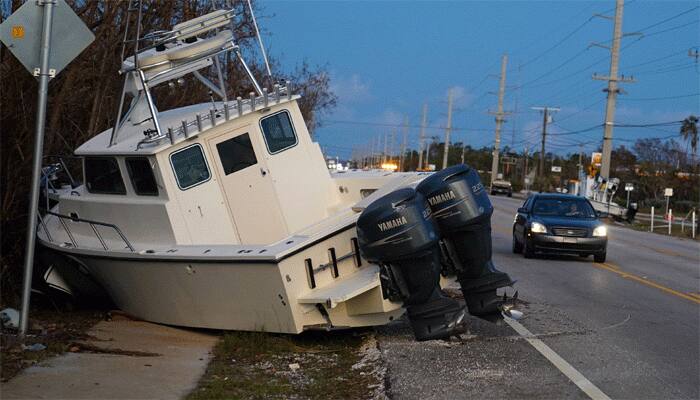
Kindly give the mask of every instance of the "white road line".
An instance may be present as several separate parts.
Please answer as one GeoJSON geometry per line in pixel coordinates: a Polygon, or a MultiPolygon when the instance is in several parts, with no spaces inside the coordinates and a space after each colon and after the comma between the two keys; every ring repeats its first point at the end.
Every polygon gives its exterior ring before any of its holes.
{"type": "Polygon", "coordinates": [[[517,321],[513,319],[505,317],[504,320],[521,336],[526,340],[558,369],[592,399],[597,400],[610,400],[610,398],[571,365],[548,346],[541,340],[535,337],[530,331],[517,321]]]}

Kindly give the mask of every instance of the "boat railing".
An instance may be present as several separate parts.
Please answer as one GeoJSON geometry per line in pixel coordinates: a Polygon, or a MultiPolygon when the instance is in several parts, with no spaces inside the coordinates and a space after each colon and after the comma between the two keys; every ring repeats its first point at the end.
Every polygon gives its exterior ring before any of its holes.
{"type": "MultiPolygon", "coordinates": [[[[45,206],[48,211],[50,208],[50,194],[55,194],[59,193],[59,189],[64,189],[63,185],[56,187],[56,182],[65,182],[69,184],[72,193],[79,193],[72,190],[81,185],[81,181],[77,180],[71,172],[67,160],[82,160],[82,157],[70,156],[47,155],[43,157],[45,161],[50,161],[47,163],[45,162],[41,171],[42,177],[41,185],[43,190],[46,203],[45,206]],[[63,174],[63,180],[58,176],[63,174]]],[[[82,170],[80,175],[82,178],[82,170]]]]}
{"type": "MultiPolygon", "coordinates": [[[[72,222],[88,224],[92,230],[95,236],[99,241],[105,251],[111,250],[104,238],[97,228],[98,226],[103,227],[110,228],[119,236],[126,246],[131,252],[135,252],[135,249],[120,228],[114,224],[80,218],[74,214],[69,216],[46,210],[43,215],[51,215],[57,218],[65,231],[73,247],[78,248],[79,246],[75,236],[66,222],[67,220],[72,222]]],[[[49,242],[54,242],[54,241],[49,231],[44,218],[39,212],[38,217],[40,225],[44,231],[49,242]]]]}
{"type": "Polygon", "coordinates": [[[163,140],[169,139],[170,143],[174,145],[180,136],[185,139],[195,136],[205,130],[213,127],[217,125],[217,118],[223,117],[223,122],[227,121],[234,117],[239,117],[247,113],[256,111],[259,107],[262,109],[268,108],[271,104],[278,104],[285,98],[290,101],[292,97],[291,82],[287,81],[285,86],[275,84],[272,93],[268,92],[267,88],[262,88],[262,96],[258,96],[252,91],[248,100],[238,96],[235,101],[227,102],[223,102],[222,109],[216,109],[216,102],[207,114],[197,114],[192,121],[182,120],[180,125],[176,127],[168,127],[165,133],[160,133],[156,130],[152,130],[150,135],[140,141],[137,145],[137,150],[143,146],[158,143],[163,140]],[[209,126],[205,127],[207,121],[209,126]]]}

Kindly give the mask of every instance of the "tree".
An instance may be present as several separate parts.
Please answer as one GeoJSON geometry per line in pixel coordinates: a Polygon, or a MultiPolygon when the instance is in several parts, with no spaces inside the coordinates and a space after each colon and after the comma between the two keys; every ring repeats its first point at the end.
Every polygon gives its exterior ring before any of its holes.
{"type": "MultiPolygon", "coordinates": [[[[697,183],[698,173],[698,165],[696,157],[697,156],[698,138],[698,117],[691,115],[684,120],[681,126],[680,131],[681,137],[689,143],[691,149],[692,155],[692,166],[693,176],[692,180],[697,183]]],[[[700,189],[698,189],[699,194],[700,193],[700,189]]]]}
{"type": "MultiPolygon", "coordinates": [[[[71,155],[74,149],[91,137],[113,126],[122,83],[118,71],[121,66],[121,41],[124,35],[127,8],[132,1],[94,0],[67,0],[67,2],[95,35],[95,41],[50,82],[44,151],[48,155],[71,155]]],[[[0,284],[4,301],[15,294],[21,274],[21,259],[24,240],[27,201],[30,182],[37,82],[4,46],[0,46],[0,225],[2,251],[0,255],[0,284]]],[[[277,60],[271,58],[274,79],[291,80],[295,92],[304,96],[300,102],[300,109],[311,130],[318,125],[317,115],[335,106],[335,97],[330,90],[330,80],[325,67],[311,67],[305,63],[291,71],[285,71],[277,60]]],[[[143,0],[142,33],[169,29],[175,24],[211,12],[219,1],[183,0],[143,0]]],[[[154,95],[158,108],[162,110],[209,101],[208,92],[198,80],[186,77],[183,90],[172,90],[165,85],[155,88],[154,95]]],[[[252,19],[245,0],[232,1],[236,17],[232,29],[238,46],[242,48],[244,54],[257,54],[257,42],[252,19]]],[[[245,71],[230,53],[224,61],[224,75],[229,99],[240,96],[245,98],[253,89],[245,71]]],[[[0,0],[0,22],[23,4],[25,0],[0,0]]],[[[262,59],[246,60],[259,82],[272,85],[263,79],[266,74],[262,59]]],[[[213,71],[201,70],[206,74],[214,75],[213,71]]],[[[131,50],[127,46],[127,57],[131,50]]]]}

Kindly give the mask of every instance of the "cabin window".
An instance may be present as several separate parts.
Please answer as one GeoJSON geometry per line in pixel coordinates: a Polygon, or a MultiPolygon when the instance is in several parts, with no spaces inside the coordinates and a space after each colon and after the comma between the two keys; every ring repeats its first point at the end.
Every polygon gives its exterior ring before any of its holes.
{"type": "Polygon", "coordinates": [[[125,161],[127,169],[133,188],[137,195],[156,196],[158,195],[158,189],[151,165],[147,157],[127,157],[125,161]]]}
{"type": "Polygon", "coordinates": [[[175,152],[170,155],[170,161],[175,174],[177,183],[180,189],[184,190],[195,186],[209,180],[211,176],[201,145],[196,144],[175,152]]]}
{"type": "Polygon", "coordinates": [[[260,124],[266,143],[268,151],[272,154],[278,153],[297,144],[297,139],[291,120],[289,112],[283,111],[276,114],[261,119],[260,124]]]}
{"type": "Polygon", "coordinates": [[[85,165],[86,187],[90,193],[103,194],[126,194],[125,186],[122,178],[117,160],[111,157],[87,157],[85,160],[85,165]]]}
{"type": "Polygon", "coordinates": [[[258,163],[252,145],[249,134],[245,133],[217,144],[216,145],[223,169],[226,175],[233,173],[258,163]]]}

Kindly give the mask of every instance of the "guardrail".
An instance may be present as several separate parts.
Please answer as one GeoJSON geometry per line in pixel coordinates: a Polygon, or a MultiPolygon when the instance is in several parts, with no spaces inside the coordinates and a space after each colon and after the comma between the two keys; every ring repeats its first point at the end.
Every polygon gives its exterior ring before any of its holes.
{"type": "Polygon", "coordinates": [[[697,226],[696,210],[692,209],[684,218],[674,217],[672,209],[669,209],[667,214],[663,217],[655,216],[655,209],[652,205],[650,214],[636,214],[642,220],[646,220],[650,221],[650,232],[654,232],[654,229],[665,228],[668,230],[668,235],[671,235],[672,225],[681,225],[681,232],[684,233],[685,229],[686,221],[690,220],[691,235],[694,240],[696,236],[697,226]],[[655,226],[655,222],[659,222],[659,224],[655,226]]]}

